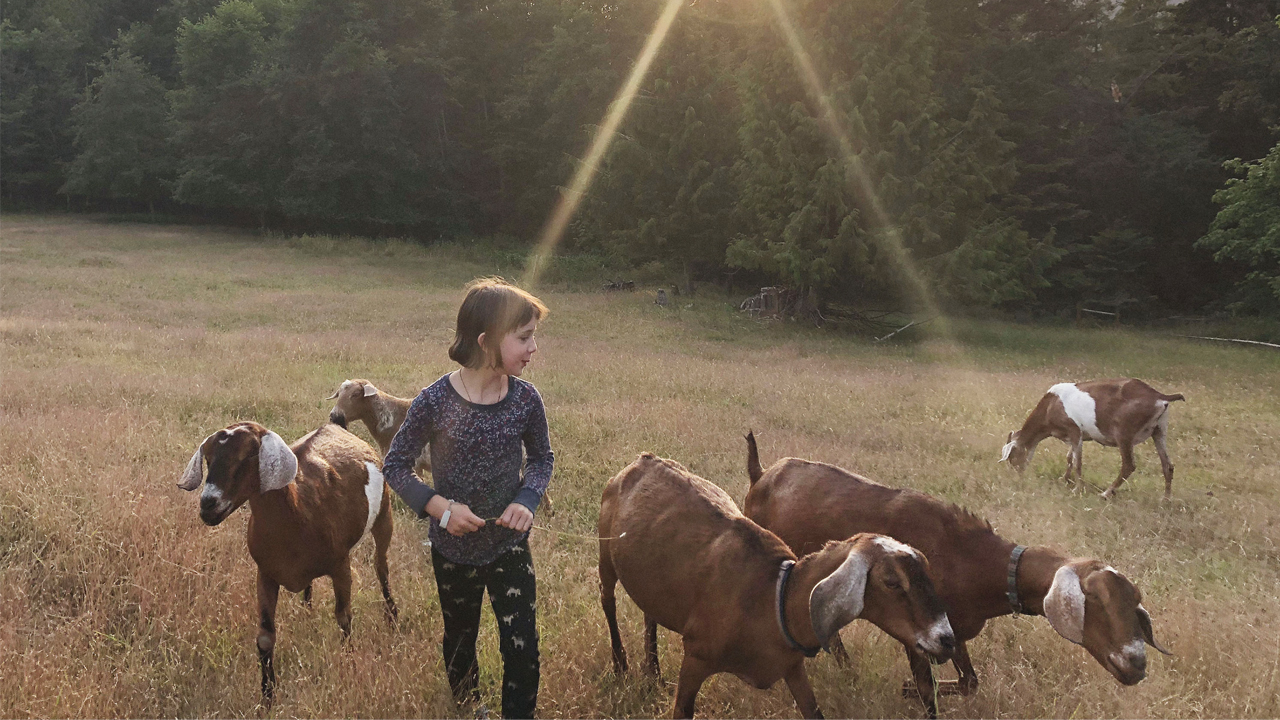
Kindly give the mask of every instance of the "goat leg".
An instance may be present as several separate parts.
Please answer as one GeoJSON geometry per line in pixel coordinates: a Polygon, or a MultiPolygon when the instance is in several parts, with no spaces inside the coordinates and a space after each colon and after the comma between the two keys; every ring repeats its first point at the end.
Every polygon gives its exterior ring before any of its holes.
{"type": "Polygon", "coordinates": [[[957,642],[957,647],[952,659],[953,664],[958,672],[957,688],[960,695],[968,696],[977,690],[979,682],[968,653],[966,641],[957,642]]]}
{"type": "Polygon", "coordinates": [[[786,674],[785,681],[803,717],[808,718],[820,718],[824,717],[818,705],[806,672],[803,659],[794,665],[786,674]]]}
{"type": "Polygon", "coordinates": [[[375,542],[375,568],[384,600],[384,610],[388,624],[395,624],[398,618],[398,608],[390,592],[389,581],[388,551],[392,534],[392,522],[388,504],[384,499],[384,505],[375,521],[372,531],[375,542]]]}
{"type": "Polygon", "coordinates": [[[334,617],[342,631],[344,641],[350,636],[352,615],[350,601],[352,585],[352,576],[349,556],[337,565],[337,567],[331,575],[335,596],[335,602],[334,617]]]}
{"type": "Polygon", "coordinates": [[[269,709],[273,703],[276,680],[273,661],[273,653],[276,637],[275,618],[279,589],[279,584],[267,577],[259,568],[257,580],[257,589],[259,612],[259,633],[256,641],[260,662],[262,703],[265,708],[269,709]]]}
{"type": "Polygon", "coordinates": [[[711,668],[705,663],[689,653],[686,646],[686,652],[683,659],[677,684],[675,703],[673,710],[673,719],[691,719],[694,715],[695,700],[701,686],[712,673],[711,668]]]}
{"type": "MultiPolygon", "coordinates": [[[[937,718],[937,688],[931,664],[927,657],[907,647],[906,651],[915,682],[915,688],[916,694],[924,705],[928,716],[931,720],[937,718]]],[[[904,690],[904,695],[908,694],[904,690]]]]}
{"type": "Polygon", "coordinates": [[[1161,427],[1157,427],[1156,431],[1153,435],[1153,439],[1161,464],[1162,470],[1165,480],[1165,487],[1164,500],[1171,500],[1171,486],[1173,478],[1174,467],[1168,455],[1165,442],[1166,437],[1161,427]]]}
{"type": "Polygon", "coordinates": [[[612,563],[609,559],[606,551],[602,549],[600,558],[599,571],[601,586],[601,603],[606,619],[610,635],[613,667],[615,674],[621,675],[627,671],[628,664],[625,649],[618,629],[615,594],[617,579],[612,563]]]}
{"type": "Polygon", "coordinates": [[[1132,473],[1136,467],[1133,457],[1133,451],[1131,438],[1123,438],[1117,443],[1121,456],[1122,462],[1119,474],[1113,485],[1101,494],[1104,499],[1111,499],[1119,488],[1132,473]]]}
{"type": "Polygon", "coordinates": [[[651,616],[646,613],[645,621],[646,671],[656,678],[660,676],[658,650],[657,627],[657,621],[651,616]]]}
{"type": "Polygon", "coordinates": [[[849,667],[851,664],[851,660],[846,648],[838,634],[829,639],[830,652],[834,657],[839,667],[849,667]]]}

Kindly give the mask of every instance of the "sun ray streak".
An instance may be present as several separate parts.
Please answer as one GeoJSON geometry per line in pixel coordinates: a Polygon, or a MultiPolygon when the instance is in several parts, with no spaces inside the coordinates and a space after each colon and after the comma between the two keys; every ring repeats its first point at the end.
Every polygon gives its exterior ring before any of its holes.
{"type": "Polygon", "coordinates": [[[822,84],[805,47],[781,0],[768,0],[794,58],[802,81],[820,109],[821,121],[836,143],[847,170],[846,174],[852,181],[855,195],[865,201],[875,225],[873,236],[881,249],[887,252],[901,271],[909,286],[908,290],[930,315],[942,315],[925,280],[915,265],[903,243],[901,234],[886,211],[844,128],[822,84]]]}
{"type": "Polygon", "coordinates": [[[541,277],[552,253],[561,240],[566,227],[594,179],[600,162],[608,149],[638,90],[661,46],[684,0],[667,0],[666,6],[658,19],[633,67],[630,75],[611,104],[569,186],[563,192],[551,216],[545,225],[528,263],[523,283],[527,287],[534,287],[541,277]]]}

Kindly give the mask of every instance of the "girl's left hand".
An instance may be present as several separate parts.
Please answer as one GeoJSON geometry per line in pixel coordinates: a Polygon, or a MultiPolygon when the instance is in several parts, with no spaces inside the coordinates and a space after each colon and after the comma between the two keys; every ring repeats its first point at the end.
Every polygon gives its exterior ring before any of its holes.
{"type": "Polygon", "coordinates": [[[511,503],[506,509],[502,516],[496,522],[497,525],[504,526],[519,532],[527,532],[533,525],[534,515],[528,508],[519,503],[511,503]]]}

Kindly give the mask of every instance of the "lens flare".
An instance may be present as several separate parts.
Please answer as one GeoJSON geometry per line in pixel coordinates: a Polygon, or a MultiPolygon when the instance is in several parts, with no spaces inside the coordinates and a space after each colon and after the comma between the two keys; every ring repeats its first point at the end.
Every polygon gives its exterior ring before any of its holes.
{"type": "Polygon", "coordinates": [[[852,183],[855,195],[866,203],[871,219],[878,229],[873,235],[881,250],[885,251],[900,269],[908,284],[908,290],[929,314],[944,318],[938,307],[926,282],[916,267],[903,243],[901,234],[884,208],[870,178],[853,148],[852,142],[839,121],[836,111],[824,89],[807,51],[781,0],[767,0],[770,6],[795,60],[799,74],[809,93],[820,107],[820,120],[836,143],[852,183]]]}
{"type": "Polygon", "coordinates": [[[561,240],[566,227],[594,179],[600,162],[607,151],[641,84],[660,48],[684,0],[668,0],[665,7],[649,36],[626,82],[619,90],[570,184],[563,192],[551,216],[544,227],[527,265],[525,276],[522,280],[524,286],[532,289],[539,281],[554,250],[561,240]]]}

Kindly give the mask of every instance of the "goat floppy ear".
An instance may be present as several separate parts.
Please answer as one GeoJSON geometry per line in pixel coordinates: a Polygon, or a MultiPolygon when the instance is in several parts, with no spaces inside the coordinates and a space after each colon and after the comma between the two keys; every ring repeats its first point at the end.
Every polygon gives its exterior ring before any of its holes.
{"type": "Polygon", "coordinates": [[[849,552],[848,557],[835,571],[815,585],[809,598],[812,627],[822,647],[830,651],[830,639],[836,636],[841,628],[860,616],[864,605],[866,587],[871,561],[863,551],[855,548],[849,552]]]}
{"type": "Polygon", "coordinates": [[[1147,643],[1162,653],[1166,655],[1172,656],[1172,653],[1155,641],[1153,634],[1151,619],[1145,608],[1140,603],[1136,610],[1140,628],[1147,643]]]}
{"type": "Polygon", "coordinates": [[[363,396],[368,397],[373,396],[378,394],[378,389],[370,383],[365,383],[363,390],[363,396]]]}
{"type": "Polygon", "coordinates": [[[1011,440],[1003,446],[1001,458],[999,459],[998,463],[1007,461],[1008,460],[1015,445],[1015,441],[1011,440]]]}
{"type": "Polygon", "coordinates": [[[203,481],[203,446],[212,435],[210,435],[203,440],[198,444],[195,452],[189,461],[178,483],[178,488],[188,491],[195,490],[203,481]]]}
{"type": "Polygon", "coordinates": [[[298,471],[298,464],[296,456],[280,436],[273,432],[269,431],[261,438],[258,458],[259,462],[260,483],[261,493],[283,488],[293,481],[298,471]]]}
{"type": "Polygon", "coordinates": [[[1085,599],[1078,575],[1069,565],[1064,565],[1057,570],[1050,589],[1043,602],[1044,614],[1056,632],[1076,645],[1083,642],[1085,613],[1085,599]]]}

